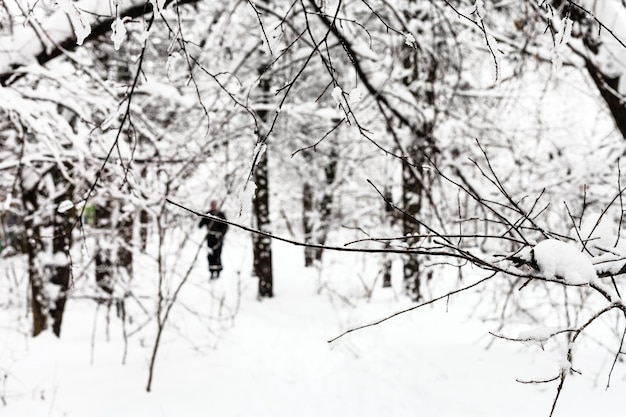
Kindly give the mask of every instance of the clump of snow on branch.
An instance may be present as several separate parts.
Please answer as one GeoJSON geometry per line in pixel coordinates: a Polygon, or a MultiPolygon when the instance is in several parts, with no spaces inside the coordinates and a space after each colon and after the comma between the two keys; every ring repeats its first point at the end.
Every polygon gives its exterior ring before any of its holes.
{"type": "Polygon", "coordinates": [[[341,104],[341,100],[343,93],[341,87],[337,86],[333,89],[332,94],[332,96],[337,105],[339,105],[341,104]]]}
{"type": "Polygon", "coordinates": [[[91,26],[85,14],[81,10],[77,8],[71,0],[58,0],[59,7],[69,18],[75,33],[77,40],[77,45],[82,45],[85,39],[91,32],[91,26]]]}
{"type": "Polygon", "coordinates": [[[70,210],[74,207],[74,203],[72,201],[68,200],[64,200],[64,201],[60,203],[57,209],[58,212],[62,214],[70,210]]]}
{"type": "Polygon", "coordinates": [[[166,67],[167,74],[170,79],[174,78],[176,73],[176,66],[178,62],[182,60],[182,56],[179,52],[175,51],[175,52],[170,53],[167,60],[166,67]]]}
{"type": "Polygon", "coordinates": [[[543,276],[550,279],[554,278],[564,280],[566,284],[575,285],[586,285],[596,278],[596,271],[590,259],[573,245],[568,243],[553,239],[547,239],[536,245],[533,249],[534,259],[539,269],[543,276]]]}
{"type": "Polygon", "coordinates": [[[123,22],[120,18],[114,20],[111,26],[112,31],[111,38],[113,41],[115,50],[119,50],[123,41],[125,40],[127,32],[123,22]]]}
{"type": "Polygon", "coordinates": [[[352,90],[349,94],[349,103],[351,104],[355,104],[361,101],[362,97],[362,91],[357,87],[352,90]]]}
{"type": "Polygon", "coordinates": [[[406,33],[405,35],[404,33],[404,38],[405,44],[413,48],[417,48],[417,42],[414,36],[410,33],[406,33]]]}

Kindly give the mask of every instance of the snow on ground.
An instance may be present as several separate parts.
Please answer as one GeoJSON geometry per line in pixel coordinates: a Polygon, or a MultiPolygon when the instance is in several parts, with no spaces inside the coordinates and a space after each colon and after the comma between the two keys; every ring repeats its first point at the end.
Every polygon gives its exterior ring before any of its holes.
{"type": "MultiPolygon", "coordinates": [[[[121,363],[124,351],[119,321],[112,315],[107,336],[104,309],[97,310],[94,301],[72,300],[67,309],[63,337],[59,340],[48,334],[32,339],[16,332],[15,314],[3,309],[0,324],[0,371],[6,376],[0,383],[0,416],[21,417],[99,417],[216,416],[273,417],[290,416],[365,417],[372,416],[521,417],[548,416],[556,385],[525,385],[515,381],[519,379],[542,379],[557,375],[559,359],[537,348],[498,340],[486,349],[496,325],[470,318],[477,293],[409,313],[379,325],[351,333],[330,345],[326,342],[352,326],[370,322],[411,305],[391,289],[377,290],[371,300],[355,297],[359,287],[355,285],[350,299],[341,297],[349,286],[318,293],[321,280],[315,270],[302,268],[300,248],[274,243],[276,298],[259,302],[256,298],[256,283],[247,270],[250,246],[236,230],[228,236],[224,257],[227,269],[218,282],[208,284],[204,256],[197,262],[182,298],[187,308],[175,310],[159,354],[152,392],[145,392],[154,323],[131,337],[125,365],[121,363]],[[225,310],[237,304],[236,289],[242,287],[239,309],[233,321],[215,319],[218,304],[225,310]],[[192,310],[205,321],[192,316],[192,310]]],[[[605,391],[606,373],[590,372],[568,379],[555,415],[571,417],[621,413],[624,408],[622,394],[626,384],[623,371],[615,372],[609,391],[605,391]]],[[[357,269],[349,258],[334,257],[340,276],[357,269]]],[[[595,364],[594,351],[579,352],[595,364]]]]}

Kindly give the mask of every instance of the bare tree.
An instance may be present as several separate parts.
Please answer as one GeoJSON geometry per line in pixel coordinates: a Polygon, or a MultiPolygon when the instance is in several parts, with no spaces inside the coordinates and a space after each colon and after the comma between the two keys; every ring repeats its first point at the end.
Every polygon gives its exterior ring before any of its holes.
{"type": "MultiPolygon", "coordinates": [[[[616,29],[607,27],[588,4],[572,2],[488,2],[478,1],[386,2],[349,1],[332,3],[317,1],[247,3],[253,18],[234,25],[225,11],[205,15],[225,32],[213,39],[188,40],[180,2],[170,16],[149,6],[132,4],[95,22],[91,32],[106,31],[123,16],[136,17],[148,13],[147,26],[159,24],[173,41],[166,52],[172,83],[196,96],[197,107],[181,110],[185,122],[208,125],[205,131],[216,134],[211,122],[233,136],[245,137],[252,152],[252,166],[241,180],[255,182],[255,227],[229,222],[253,234],[255,242],[255,272],[259,278],[259,297],[273,296],[271,239],[279,239],[298,245],[315,254],[328,250],[403,256],[405,262],[404,279],[410,296],[416,301],[425,299],[423,275],[432,260],[457,268],[469,263],[482,274],[459,288],[420,303],[412,310],[483,285],[500,301],[502,326],[495,336],[509,340],[548,343],[564,337],[568,345],[557,375],[526,382],[557,384],[553,412],[566,380],[575,374],[576,344],[592,331],[592,324],[612,315],[619,331],[611,336],[615,362],[621,357],[626,309],[620,297],[625,270],[621,244],[623,187],[619,179],[612,195],[592,203],[602,209],[596,225],[609,220],[615,232],[607,244],[591,247],[595,226],[585,233],[582,225],[589,217],[585,177],[582,195],[571,193],[571,201],[553,206],[554,189],[536,189],[511,180],[535,168],[531,161],[500,162],[489,151],[509,148],[496,140],[466,143],[467,135],[455,142],[440,130],[446,121],[462,114],[454,105],[463,102],[466,113],[458,122],[470,131],[471,122],[487,120],[476,97],[488,95],[511,80],[519,80],[524,66],[534,62],[557,67],[582,61],[620,129],[623,106],[619,74],[609,72],[600,56],[609,38],[623,46],[616,29]],[[341,122],[374,151],[391,159],[401,169],[403,193],[397,202],[369,178],[370,192],[404,221],[395,238],[370,236],[357,247],[284,238],[271,229],[269,157],[293,145],[283,139],[294,135],[281,129],[281,119],[294,115],[295,88],[315,74],[318,82],[305,99],[332,102],[341,122]],[[533,324],[541,324],[543,315],[556,311],[557,329],[530,332],[519,337],[507,335],[507,317],[530,316],[533,324]],[[491,78],[481,72],[473,79],[470,59],[488,61],[491,78]],[[546,310],[533,301],[538,293],[552,300],[546,310]],[[213,58],[223,55],[227,57],[214,66],[213,58]],[[598,28],[602,28],[602,43],[597,38],[598,28]],[[246,36],[254,23],[253,37],[246,36]],[[233,44],[223,42],[229,34],[233,44]],[[359,92],[364,96],[357,107],[359,92]],[[567,265],[576,264],[574,273],[567,265]]],[[[196,172],[194,167],[213,156],[209,135],[198,135],[199,129],[184,130],[180,143],[194,143],[197,154],[181,161],[160,139],[176,130],[171,124],[150,124],[137,108],[147,48],[142,48],[139,62],[111,129],[99,128],[114,144],[103,148],[95,180],[83,200],[89,200],[103,183],[103,167],[119,164],[117,188],[135,197],[155,216],[161,262],[168,221],[167,202],[186,209],[171,191],[196,172]],[[135,162],[132,145],[124,148],[123,134],[133,128],[144,130],[132,139],[145,138],[155,151],[141,160],[156,163],[152,174],[161,180],[148,185],[130,180],[135,162]],[[153,192],[163,184],[165,192],[153,192]],[[172,176],[173,165],[180,169],[172,176]]],[[[38,182],[54,167],[63,171],[64,164],[35,164],[38,176],[30,177],[20,172],[26,227],[36,232],[30,246],[35,327],[39,331],[46,327],[47,300],[42,289],[44,280],[36,274],[36,252],[44,246],[32,217],[43,205],[38,197],[53,195],[38,182]]],[[[168,292],[166,274],[160,273],[156,298],[157,322],[149,389],[160,340],[186,277],[168,292]]],[[[13,92],[28,84],[31,75],[23,60],[10,55],[0,72],[1,80],[13,92]]],[[[37,34],[44,29],[33,23],[24,38],[38,39],[33,50],[23,51],[43,64],[51,58],[37,34]]],[[[311,157],[325,173],[327,186],[332,181],[340,161],[324,164],[311,157]]],[[[332,127],[302,147],[315,146],[331,137],[332,127]]],[[[69,24],[57,44],[74,41],[69,24]]],[[[328,214],[331,194],[321,200],[320,210],[328,214]]],[[[193,28],[207,26],[190,19],[193,28]]],[[[622,11],[623,5],[616,1],[610,3],[622,11]]],[[[188,212],[200,216],[200,212],[187,207],[188,212]]]]}

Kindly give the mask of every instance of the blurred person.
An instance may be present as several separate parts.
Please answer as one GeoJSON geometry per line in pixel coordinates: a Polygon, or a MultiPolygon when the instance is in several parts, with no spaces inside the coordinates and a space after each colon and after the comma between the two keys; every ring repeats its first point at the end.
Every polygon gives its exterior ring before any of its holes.
{"type": "MultiPolygon", "coordinates": [[[[223,268],[221,261],[221,254],[223,246],[224,237],[228,229],[228,225],[226,224],[210,218],[205,217],[199,222],[199,227],[207,227],[207,232],[206,237],[208,248],[208,255],[207,257],[209,266],[210,280],[214,280],[218,278],[223,268]]],[[[216,201],[212,200],[210,203],[210,209],[207,214],[220,219],[226,220],[224,213],[220,210],[216,201]]]]}

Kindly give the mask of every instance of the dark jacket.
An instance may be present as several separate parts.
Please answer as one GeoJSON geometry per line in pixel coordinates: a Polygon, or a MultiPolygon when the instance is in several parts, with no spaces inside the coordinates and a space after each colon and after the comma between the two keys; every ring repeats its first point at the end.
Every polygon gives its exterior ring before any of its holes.
{"type": "MultiPolygon", "coordinates": [[[[213,247],[218,244],[220,244],[224,237],[224,236],[228,229],[228,224],[224,223],[208,218],[202,218],[199,224],[199,227],[207,227],[207,242],[209,247],[213,247]]],[[[210,210],[207,214],[211,215],[218,218],[226,220],[224,213],[218,210],[212,212],[210,210]]]]}

